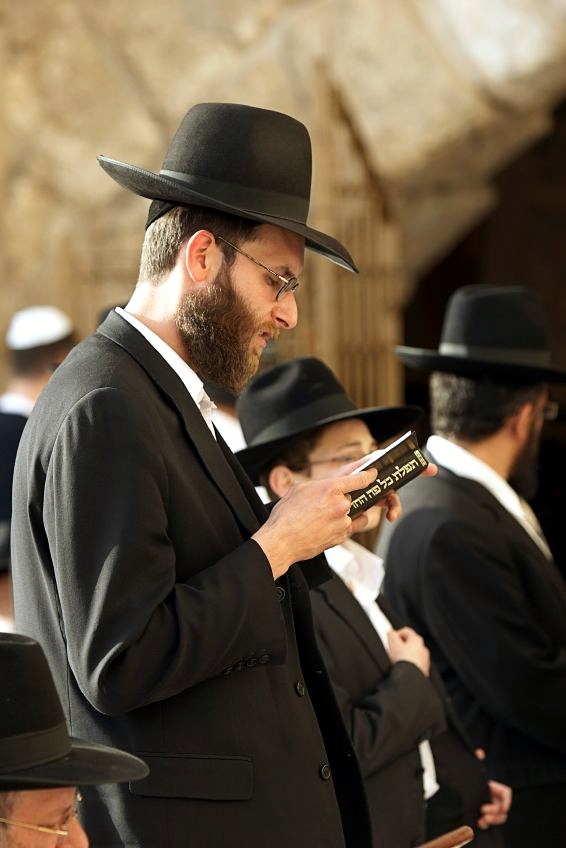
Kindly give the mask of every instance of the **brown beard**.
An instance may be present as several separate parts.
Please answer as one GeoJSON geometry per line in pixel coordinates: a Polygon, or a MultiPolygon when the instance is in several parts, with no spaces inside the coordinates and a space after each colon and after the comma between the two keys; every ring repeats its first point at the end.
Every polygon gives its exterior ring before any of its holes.
{"type": "Polygon", "coordinates": [[[212,382],[238,395],[257,371],[260,359],[250,348],[250,343],[254,336],[266,329],[234,288],[229,268],[224,264],[214,282],[206,287],[200,287],[184,296],[177,310],[176,325],[186,351],[187,360],[201,379],[212,382]]]}

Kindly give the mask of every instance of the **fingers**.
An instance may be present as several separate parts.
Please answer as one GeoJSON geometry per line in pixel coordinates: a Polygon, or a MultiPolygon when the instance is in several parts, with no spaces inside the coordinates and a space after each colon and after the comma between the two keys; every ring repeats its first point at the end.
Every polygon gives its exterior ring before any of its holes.
{"type": "Polygon", "coordinates": [[[347,493],[370,486],[371,483],[374,482],[377,476],[377,472],[375,468],[369,468],[358,473],[340,477],[333,478],[333,482],[338,485],[343,493],[347,493]]]}
{"type": "Polygon", "coordinates": [[[513,793],[511,787],[493,780],[488,781],[489,788],[490,788],[492,803],[498,803],[500,808],[503,812],[508,813],[512,804],[512,797],[513,793]]]}

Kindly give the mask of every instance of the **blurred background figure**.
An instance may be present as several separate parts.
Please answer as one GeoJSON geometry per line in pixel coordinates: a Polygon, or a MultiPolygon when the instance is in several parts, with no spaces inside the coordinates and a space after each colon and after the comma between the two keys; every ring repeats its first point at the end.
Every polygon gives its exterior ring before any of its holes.
{"type": "Polygon", "coordinates": [[[390,603],[423,635],[455,706],[476,745],[485,749],[489,775],[512,786],[515,800],[503,833],[508,848],[566,844],[566,588],[534,513],[527,504],[537,487],[537,456],[545,422],[557,416],[557,404],[548,397],[552,387],[566,384],[566,366],[552,363],[550,326],[541,297],[527,287],[476,285],[459,288],[448,302],[438,349],[397,346],[398,357],[409,366],[429,371],[433,435],[427,440],[427,452],[438,467],[438,475],[422,484],[420,477],[402,490],[403,514],[397,530],[383,525],[376,552],[385,559],[384,593],[390,603]]]}
{"type": "Polygon", "coordinates": [[[19,442],[24,426],[37,398],[56,367],[64,358],[74,344],[74,329],[70,317],[54,306],[42,305],[19,310],[12,316],[5,337],[9,375],[4,391],[0,396],[0,630],[12,630],[12,608],[10,578],[10,524],[12,508],[12,487],[14,463],[19,442]]]}

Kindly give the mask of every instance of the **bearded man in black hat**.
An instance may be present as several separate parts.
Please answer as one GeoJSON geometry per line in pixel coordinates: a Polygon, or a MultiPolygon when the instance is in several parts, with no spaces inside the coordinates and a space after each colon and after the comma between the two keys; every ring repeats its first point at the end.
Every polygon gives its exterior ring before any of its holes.
{"type": "Polygon", "coordinates": [[[548,384],[566,382],[566,371],[551,364],[547,319],[537,295],[522,287],[468,286],[456,291],[448,304],[439,351],[403,347],[396,349],[403,363],[433,370],[430,386],[433,435],[427,443],[428,452],[440,468],[436,479],[416,481],[402,492],[404,518],[392,532],[386,526],[377,547],[386,560],[385,593],[389,600],[423,635],[457,708],[476,745],[486,749],[489,775],[513,787],[514,802],[504,831],[507,844],[513,848],[545,844],[566,845],[566,588],[526,499],[534,494],[537,454],[543,421],[556,414],[556,406],[549,401],[548,384]]]}
{"type": "MultiPolygon", "coordinates": [[[[279,848],[369,846],[369,826],[359,770],[312,635],[307,583],[327,576],[325,561],[313,559],[304,570],[294,567],[365,526],[366,518],[349,519],[350,492],[375,480],[375,471],[314,482],[268,514],[244,471],[214,428],[202,382],[207,379],[237,393],[250,379],[268,342],[297,323],[296,291],[306,246],[353,272],[355,265],[343,245],[308,226],[312,152],[306,127],[286,114],[235,104],[208,103],[190,109],[173,140],[159,174],[100,156],[100,164],[120,185],[152,200],[137,286],[126,308],[114,310],[59,368],[29,420],[16,464],[13,532],[15,609],[18,628],[43,641],[74,731],[143,754],[151,775],[129,787],[84,791],[84,820],[99,845],[279,848]]],[[[389,497],[390,518],[397,514],[398,498],[389,497]]]]}
{"type": "Polygon", "coordinates": [[[149,769],[141,760],[125,752],[69,736],[63,712],[44,652],[35,640],[16,634],[0,633],[0,678],[2,682],[2,696],[0,700],[0,848],[38,848],[58,845],[70,848],[87,848],[88,839],[76,816],[80,796],[77,792],[77,784],[94,785],[119,781],[135,781],[147,775],[149,769]]]}

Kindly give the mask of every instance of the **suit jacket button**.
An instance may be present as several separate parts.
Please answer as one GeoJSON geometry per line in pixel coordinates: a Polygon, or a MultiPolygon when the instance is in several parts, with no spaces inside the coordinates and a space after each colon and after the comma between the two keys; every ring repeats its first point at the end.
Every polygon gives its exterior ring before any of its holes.
{"type": "Polygon", "coordinates": [[[248,668],[255,667],[258,663],[258,662],[257,658],[253,657],[248,659],[245,663],[246,667],[250,667],[248,668]]]}
{"type": "Polygon", "coordinates": [[[276,586],[276,594],[277,598],[280,602],[284,600],[286,594],[284,588],[280,586],[276,586]]]}
{"type": "Polygon", "coordinates": [[[301,697],[305,695],[306,691],[305,685],[302,681],[298,681],[295,685],[295,690],[297,694],[297,695],[301,697]]]}
{"type": "Polygon", "coordinates": [[[234,667],[232,666],[228,666],[230,667],[225,668],[222,673],[225,675],[228,675],[232,673],[234,669],[234,667]]]}
{"type": "Polygon", "coordinates": [[[242,661],[238,661],[234,666],[234,671],[241,671],[244,667],[244,662],[242,661]]]}
{"type": "Polygon", "coordinates": [[[319,773],[321,778],[326,781],[330,779],[331,777],[331,770],[329,765],[327,764],[323,764],[320,768],[319,773]]]}
{"type": "Polygon", "coordinates": [[[265,664],[269,662],[269,658],[270,659],[268,654],[263,654],[258,658],[258,662],[261,664],[265,664]]]}

